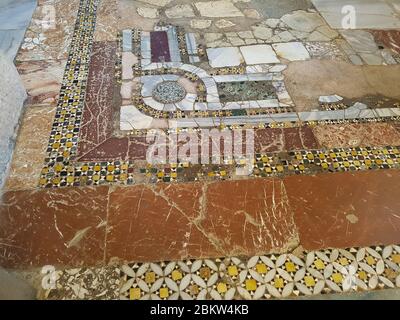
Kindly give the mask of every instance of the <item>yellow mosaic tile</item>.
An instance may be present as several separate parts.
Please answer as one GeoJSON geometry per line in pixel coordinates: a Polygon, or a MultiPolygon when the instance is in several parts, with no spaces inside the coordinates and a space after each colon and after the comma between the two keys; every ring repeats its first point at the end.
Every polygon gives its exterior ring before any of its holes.
{"type": "Polygon", "coordinates": [[[131,288],[130,291],[130,300],[137,300],[141,298],[141,292],[140,288],[131,288]]]}
{"type": "Polygon", "coordinates": [[[255,280],[253,279],[250,279],[246,280],[245,284],[246,290],[251,291],[255,291],[257,288],[257,284],[255,280]]]}

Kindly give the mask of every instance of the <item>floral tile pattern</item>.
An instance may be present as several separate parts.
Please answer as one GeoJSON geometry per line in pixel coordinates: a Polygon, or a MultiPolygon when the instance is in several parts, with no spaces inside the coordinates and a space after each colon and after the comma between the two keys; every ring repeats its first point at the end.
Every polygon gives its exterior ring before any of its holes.
{"type": "Polygon", "coordinates": [[[271,254],[246,258],[233,257],[217,259],[190,260],[155,263],[137,263],[125,264],[118,267],[109,267],[97,269],[78,269],[57,271],[57,288],[44,293],[42,298],[53,299],[85,299],[176,300],[180,299],[187,300],[224,300],[243,299],[248,300],[289,298],[303,296],[314,296],[324,294],[386,289],[400,287],[400,247],[396,245],[340,249],[328,249],[319,251],[301,252],[278,255],[271,254]]]}

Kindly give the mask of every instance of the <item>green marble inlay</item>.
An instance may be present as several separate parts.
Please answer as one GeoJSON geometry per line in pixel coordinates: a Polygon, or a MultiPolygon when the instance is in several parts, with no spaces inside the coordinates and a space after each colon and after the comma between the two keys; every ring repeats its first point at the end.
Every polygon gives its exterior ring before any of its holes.
{"type": "Polygon", "coordinates": [[[275,91],[275,89],[270,81],[243,81],[239,82],[229,82],[217,83],[218,92],[220,97],[220,102],[227,102],[244,101],[257,100],[276,99],[277,97],[275,91]]]}

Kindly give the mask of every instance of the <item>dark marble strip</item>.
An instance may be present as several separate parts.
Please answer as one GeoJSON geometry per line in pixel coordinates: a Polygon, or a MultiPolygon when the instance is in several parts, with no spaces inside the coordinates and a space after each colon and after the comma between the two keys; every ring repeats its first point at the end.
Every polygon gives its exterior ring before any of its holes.
{"type": "Polygon", "coordinates": [[[88,79],[86,90],[85,104],[84,106],[78,146],[78,155],[83,156],[111,137],[113,130],[113,95],[115,83],[114,70],[117,46],[117,42],[94,42],[92,48],[88,79]]]}
{"type": "Polygon", "coordinates": [[[151,43],[151,56],[152,62],[171,62],[171,58],[169,49],[167,32],[163,31],[155,31],[150,33],[151,43]]]}

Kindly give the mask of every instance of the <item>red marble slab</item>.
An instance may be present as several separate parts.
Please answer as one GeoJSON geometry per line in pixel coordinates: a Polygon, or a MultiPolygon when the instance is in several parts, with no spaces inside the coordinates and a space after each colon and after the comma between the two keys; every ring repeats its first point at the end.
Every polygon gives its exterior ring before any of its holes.
{"type": "Polygon", "coordinates": [[[286,151],[303,150],[316,149],[319,147],[316,139],[312,130],[309,126],[301,126],[303,127],[288,128],[282,129],[284,133],[285,141],[285,145],[286,151]]]}
{"type": "Polygon", "coordinates": [[[302,150],[314,149],[318,148],[318,144],[315,138],[311,128],[307,126],[302,127],[288,128],[273,128],[259,129],[255,130],[255,151],[260,153],[302,150]]]}
{"type": "Polygon", "coordinates": [[[115,83],[115,65],[117,42],[94,42],[92,51],[86,92],[85,103],[82,116],[82,122],[80,130],[80,135],[78,147],[78,153],[80,157],[91,151],[103,143],[112,136],[113,130],[113,95],[115,83]]]}
{"type": "Polygon", "coordinates": [[[150,33],[151,51],[151,59],[153,63],[162,62],[171,62],[171,58],[169,48],[167,32],[163,31],[154,31],[150,33]]]}
{"type": "Polygon", "coordinates": [[[82,188],[47,189],[9,192],[5,193],[0,204],[0,266],[10,268],[42,267],[47,264],[58,266],[70,266],[95,265],[103,262],[104,256],[107,198],[108,187],[101,187],[95,188],[88,187],[82,188]]]}
{"type": "Polygon", "coordinates": [[[299,231],[300,243],[306,250],[314,250],[332,247],[340,248],[356,246],[386,245],[400,242],[400,170],[380,170],[376,171],[353,173],[323,174],[315,176],[293,176],[285,178],[284,182],[288,195],[290,204],[293,211],[296,225],[299,231]]]}
{"type": "Polygon", "coordinates": [[[264,254],[269,251],[283,251],[296,244],[297,235],[282,181],[270,179],[264,180],[230,181],[229,182],[174,184],[140,185],[132,187],[116,187],[110,192],[109,215],[106,256],[108,261],[115,260],[151,261],[242,255],[264,254]]]}

